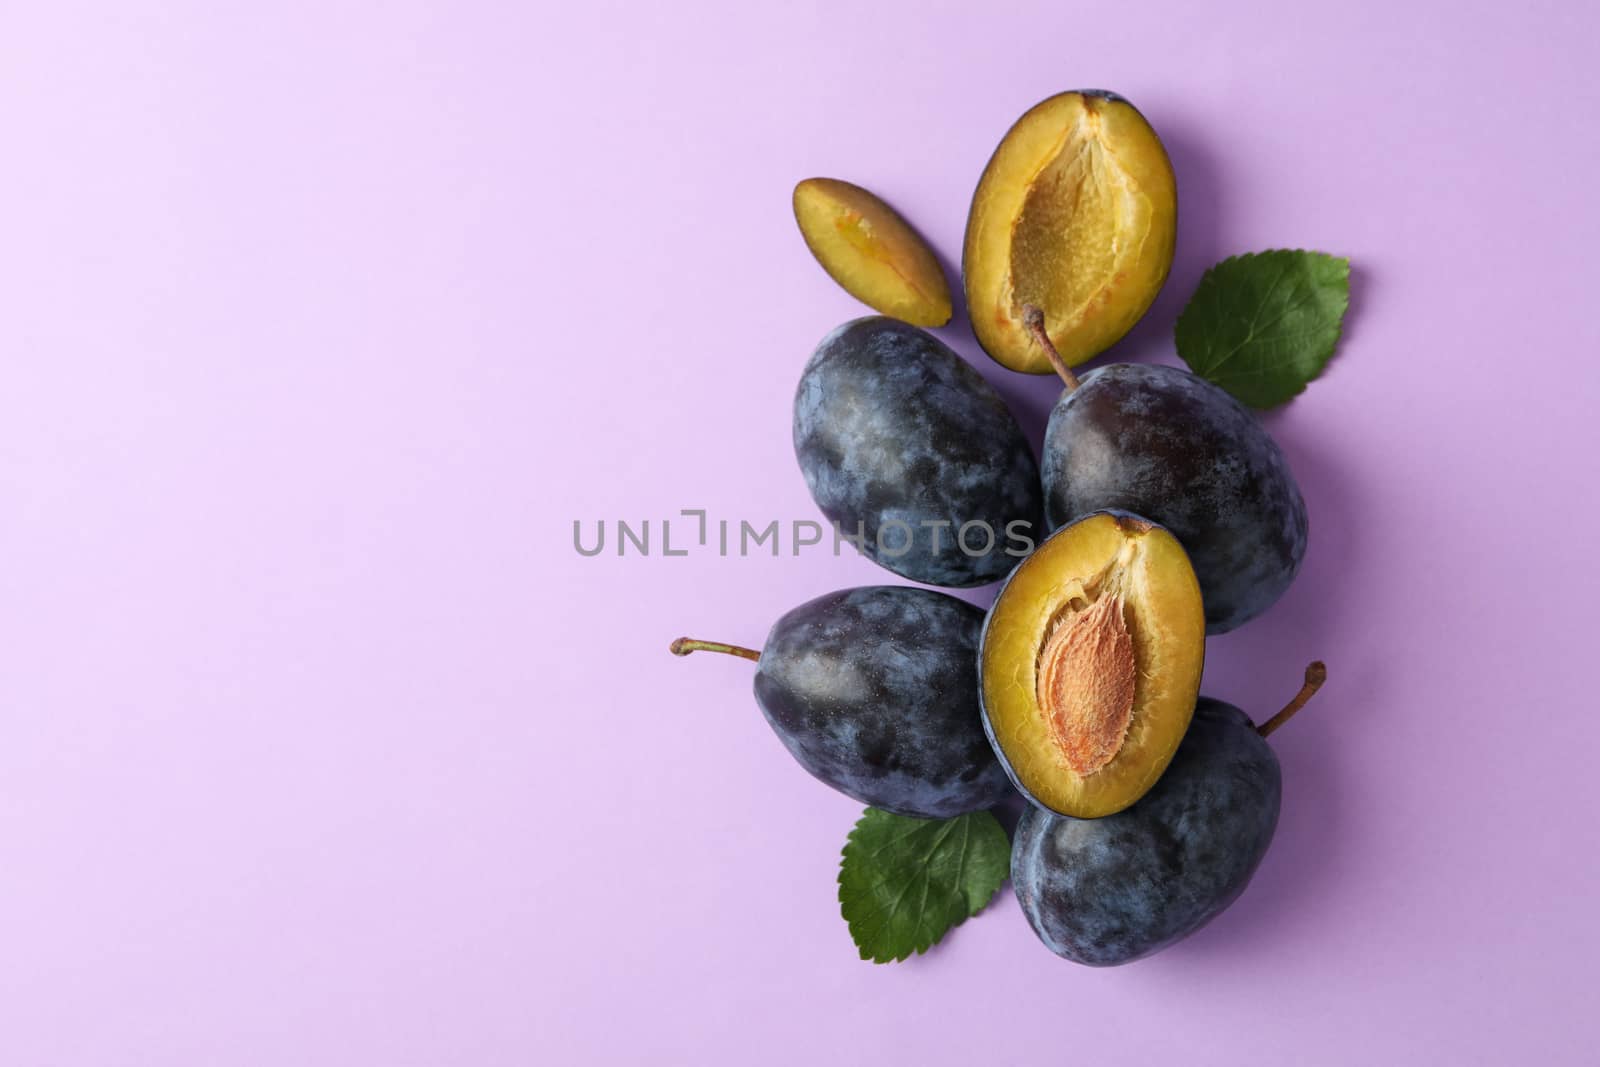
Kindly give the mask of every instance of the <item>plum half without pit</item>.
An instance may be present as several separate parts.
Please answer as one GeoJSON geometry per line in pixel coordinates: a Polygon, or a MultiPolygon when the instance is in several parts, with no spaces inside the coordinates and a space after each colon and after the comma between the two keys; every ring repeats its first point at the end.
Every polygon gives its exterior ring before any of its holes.
{"type": "Polygon", "coordinates": [[[1100,90],[1081,90],[1054,95],[1029,110],[1008,130],[985,168],[973,196],[963,247],[963,279],[972,327],[981,346],[996,362],[1020,372],[1048,374],[1052,367],[1032,343],[1023,310],[1031,304],[1046,311],[1048,332],[1069,366],[1090,359],[1120,339],[1148,310],[1168,275],[1175,250],[1177,203],[1175,179],[1168,156],[1153,128],[1125,98],[1100,90]]]}
{"type": "Polygon", "coordinates": [[[821,781],[863,803],[895,814],[921,818],[945,818],[992,807],[1012,793],[979,722],[975,654],[984,613],[960,599],[928,589],[877,586],[842,590],[819,597],[786,613],[774,624],[762,651],[681,637],[670,645],[674,655],[710,650],[757,661],[754,696],[771,727],[801,766],[821,781]]]}

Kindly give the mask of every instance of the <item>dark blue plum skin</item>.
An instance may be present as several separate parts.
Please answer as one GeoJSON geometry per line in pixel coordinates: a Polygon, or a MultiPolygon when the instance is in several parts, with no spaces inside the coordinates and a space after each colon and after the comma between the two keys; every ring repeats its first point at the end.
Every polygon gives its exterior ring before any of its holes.
{"type": "Polygon", "coordinates": [[[1170,766],[1150,792],[1121,813],[1090,821],[1054,815],[1030,806],[1018,826],[1013,845],[1012,880],[1024,914],[1044,944],[1063,958],[1091,966],[1113,966],[1146,957],[1196,931],[1238,899],[1271,844],[1281,804],[1281,772],[1274,753],[1240,709],[1221,702],[1201,697],[1190,728],[1170,766]]]}
{"type": "Polygon", "coordinates": [[[958,355],[927,332],[889,317],[867,317],[844,324],[825,338],[805,366],[795,397],[793,435],[797,459],[811,494],[827,518],[853,536],[860,522],[864,531],[863,554],[902,577],[936,586],[969,587],[1001,580],[1044,534],[1042,496],[1036,460],[1020,427],[998,393],[958,355]],[[967,532],[968,553],[956,545],[957,531],[968,522],[982,522],[993,535],[992,546],[982,526],[967,532]],[[911,529],[909,549],[903,527],[883,525],[898,520],[911,529]],[[1026,523],[1011,529],[1028,541],[1007,537],[1009,523],[1026,523]],[[939,530],[924,522],[948,523],[939,530]],[[882,528],[885,552],[877,545],[882,528]]]}
{"type": "Polygon", "coordinates": [[[1047,517],[1052,529],[1099,509],[1120,509],[1137,513],[1169,529],[1184,546],[1200,579],[1209,633],[1226,633],[1266,610],[1288,589],[1303,560],[1308,538],[1307,508],[1284,455],[1250,411],[1223,390],[1183,370],[1169,366],[1117,364],[1090,371],[1056,405],[1048,423],[1042,454],[1047,517]]]}
{"type": "Polygon", "coordinates": [[[774,626],[761,653],[753,690],[771,727],[800,764],[819,780],[867,805],[916,818],[943,818],[991,807],[1012,794],[1009,780],[997,761],[979,721],[976,661],[983,612],[965,602],[933,590],[879,586],[843,590],[822,596],[787,612],[774,626]]]}

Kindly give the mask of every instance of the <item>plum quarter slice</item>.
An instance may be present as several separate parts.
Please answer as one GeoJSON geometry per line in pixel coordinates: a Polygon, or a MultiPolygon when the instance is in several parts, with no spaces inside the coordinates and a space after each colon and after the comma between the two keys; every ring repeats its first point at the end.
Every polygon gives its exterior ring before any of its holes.
{"type": "Polygon", "coordinates": [[[980,178],[971,205],[963,249],[964,288],[974,331],[983,349],[1000,364],[1019,372],[1049,374],[1052,366],[1031,340],[1023,316],[1028,304],[1042,309],[1051,339],[1069,366],[1085,362],[1118,341],[1150,307],[1170,271],[1175,245],[1177,204],[1175,178],[1167,155],[1153,128],[1128,101],[1112,93],[1087,90],[1056,94],[1032,108],[1016,122],[1001,141],[980,178]]]}
{"type": "Polygon", "coordinates": [[[829,275],[850,294],[873,309],[920,327],[945,326],[952,316],[952,300],[944,272],[930,247],[893,208],[868,190],[838,179],[812,178],[800,182],[793,191],[793,210],[800,230],[809,250],[829,275]]]}
{"type": "Polygon", "coordinates": [[[985,731],[1014,784],[1035,805],[1058,814],[1095,819],[1128,808],[1161,778],[1188,727],[1197,698],[1204,656],[1205,620],[1198,580],[1179,542],[1163,528],[1130,513],[1106,511],[1090,515],[1056,532],[1011,574],[987,617],[979,651],[979,685],[985,731]]]}

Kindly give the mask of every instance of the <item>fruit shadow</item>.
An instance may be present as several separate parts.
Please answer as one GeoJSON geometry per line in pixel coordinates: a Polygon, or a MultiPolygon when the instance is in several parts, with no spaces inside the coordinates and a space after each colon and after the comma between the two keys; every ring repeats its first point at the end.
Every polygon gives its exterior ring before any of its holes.
{"type": "Polygon", "coordinates": [[[1017,826],[1021,817],[1028,807],[1028,801],[1024,800],[1020,794],[1013,792],[1005,799],[990,811],[1004,828],[1008,836],[1014,840],[1017,826]]]}
{"type": "Polygon", "coordinates": [[[1306,504],[1309,531],[1304,561],[1290,588],[1269,611],[1232,632],[1212,639],[1209,647],[1224,663],[1257,665],[1250,678],[1270,687],[1278,670],[1287,670],[1292,679],[1298,677],[1297,655],[1327,658],[1340,646],[1338,635],[1353,623],[1349,576],[1360,571],[1362,527],[1353,518],[1367,513],[1371,503],[1358,481],[1325,442],[1316,439],[1311,424],[1294,416],[1298,400],[1262,416],[1263,426],[1283,451],[1306,504]]]}
{"type": "MultiPolygon", "coordinates": [[[[1346,831],[1337,817],[1341,775],[1339,761],[1329,756],[1339,751],[1331,736],[1328,743],[1316,746],[1315,758],[1285,758],[1282,748],[1278,747],[1284,782],[1284,805],[1270,850],[1240,899],[1203,929],[1159,957],[1178,970],[1193,970],[1194,975],[1214,975],[1219,964],[1247,964],[1282,954],[1285,944],[1295,944],[1294,926],[1302,926],[1302,942],[1319,922],[1325,922],[1344,861],[1346,831]]],[[[1311,745],[1297,746],[1308,757],[1311,745]]]]}
{"type": "Polygon", "coordinates": [[[1176,965],[1214,966],[1219,958],[1240,960],[1280,951],[1295,925],[1317,923],[1349,858],[1354,830],[1341,819],[1341,796],[1346,780],[1339,761],[1341,735],[1372,727],[1365,722],[1379,705],[1381,663],[1341,661],[1338,649],[1361,646],[1353,637],[1361,624],[1349,575],[1359,573],[1360,529],[1349,517],[1369,513],[1358,483],[1298,427],[1292,403],[1265,420],[1288,457],[1307,502],[1311,533],[1304,565],[1287,595],[1264,615],[1232,633],[1209,639],[1204,693],[1238,704],[1258,722],[1275,712],[1299,686],[1304,665],[1314,658],[1328,662],[1329,680],[1317,697],[1270,740],[1282,767],[1284,807],[1275,838],[1263,865],[1240,900],[1201,932],[1162,955],[1176,965]]]}
{"type": "Polygon", "coordinates": [[[1037,460],[1050,413],[1061,393],[1061,383],[1053,376],[1023,374],[1009,370],[990,358],[977,343],[964,297],[959,263],[952,260],[941,250],[935,248],[935,256],[952,284],[953,312],[951,322],[935,331],[941,340],[958,353],[995,388],[1015,416],[1037,460]]]}

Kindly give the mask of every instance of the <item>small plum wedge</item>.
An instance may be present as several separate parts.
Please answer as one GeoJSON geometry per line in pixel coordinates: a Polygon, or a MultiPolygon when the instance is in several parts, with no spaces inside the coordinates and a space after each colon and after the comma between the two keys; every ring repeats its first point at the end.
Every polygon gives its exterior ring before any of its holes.
{"type": "Polygon", "coordinates": [[[843,180],[813,177],[798,183],[793,192],[793,211],[805,243],[820,265],[842,288],[872,309],[918,326],[933,327],[946,325],[952,316],[951,293],[944,273],[932,249],[893,208],[868,190],[843,180]]]}

